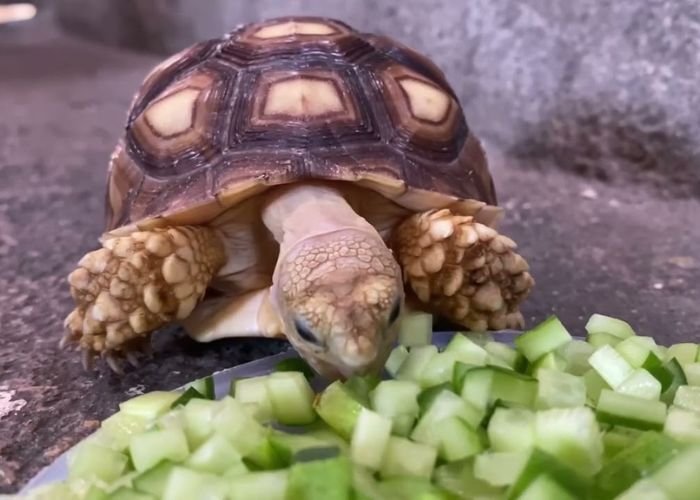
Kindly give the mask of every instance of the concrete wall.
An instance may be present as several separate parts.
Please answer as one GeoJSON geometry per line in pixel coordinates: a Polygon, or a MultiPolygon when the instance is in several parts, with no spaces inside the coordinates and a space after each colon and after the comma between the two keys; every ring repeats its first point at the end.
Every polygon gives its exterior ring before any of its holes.
{"type": "Polygon", "coordinates": [[[58,18],[68,30],[97,39],[134,48],[169,53],[202,38],[219,35],[239,23],[286,14],[317,14],[337,17],[361,29],[389,34],[432,56],[446,72],[462,100],[471,126],[506,152],[549,169],[551,165],[614,182],[640,180],[673,195],[700,195],[700,29],[700,3],[696,0],[575,0],[393,0],[286,0],[282,1],[170,0],[56,0],[58,18]]]}

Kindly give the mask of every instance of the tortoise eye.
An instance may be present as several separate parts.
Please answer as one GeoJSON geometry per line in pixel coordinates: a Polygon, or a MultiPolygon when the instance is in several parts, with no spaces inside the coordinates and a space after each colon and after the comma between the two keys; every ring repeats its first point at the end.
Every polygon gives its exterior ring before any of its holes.
{"type": "Polygon", "coordinates": [[[294,325],[297,332],[302,339],[310,343],[317,345],[321,345],[321,341],[312,331],[308,326],[305,321],[299,318],[294,318],[294,325]]]}
{"type": "Polygon", "coordinates": [[[394,305],[391,311],[389,318],[389,323],[390,325],[394,323],[399,317],[401,309],[401,304],[398,300],[394,305]]]}

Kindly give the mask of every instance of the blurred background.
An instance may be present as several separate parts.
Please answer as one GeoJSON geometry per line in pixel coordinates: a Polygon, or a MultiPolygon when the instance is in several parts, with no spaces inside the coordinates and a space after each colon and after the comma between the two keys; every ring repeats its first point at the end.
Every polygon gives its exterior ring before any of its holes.
{"type": "Polygon", "coordinates": [[[624,317],[643,333],[665,342],[700,339],[700,4],[695,0],[577,0],[401,0],[44,0],[25,5],[0,0],[0,332],[0,491],[11,491],[95,425],[136,385],[148,390],[175,387],[186,380],[284,347],[280,344],[235,341],[197,346],[172,329],[160,335],[160,355],[139,372],[117,380],[105,373],[84,374],[76,358],[56,352],[62,321],[71,304],[64,278],[84,252],[95,248],[101,231],[107,159],[122,129],[129,100],[148,70],[164,57],[200,39],[219,36],[241,23],[288,14],[325,15],[338,18],[361,30],[387,34],[428,55],[445,71],[464,107],[469,125],[486,143],[501,203],[508,209],[503,231],[512,235],[531,264],[538,286],[523,310],[530,324],[555,312],[576,334],[593,311],[624,317]]]}

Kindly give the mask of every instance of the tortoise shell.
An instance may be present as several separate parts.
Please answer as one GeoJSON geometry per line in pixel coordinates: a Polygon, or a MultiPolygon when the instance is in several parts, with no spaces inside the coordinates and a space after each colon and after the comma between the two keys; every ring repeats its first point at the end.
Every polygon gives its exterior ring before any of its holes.
{"type": "Polygon", "coordinates": [[[357,32],[344,23],[330,19],[310,17],[288,17],[242,26],[224,37],[199,43],[167,59],[149,73],[131,104],[124,136],[113,154],[109,170],[106,230],[115,234],[167,224],[206,223],[239,202],[276,185],[306,180],[349,181],[374,190],[408,209],[423,210],[461,202],[468,204],[467,212],[496,205],[494,186],[479,141],[471,134],[455,94],[442,73],[430,60],[389,38],[357,32]]]}

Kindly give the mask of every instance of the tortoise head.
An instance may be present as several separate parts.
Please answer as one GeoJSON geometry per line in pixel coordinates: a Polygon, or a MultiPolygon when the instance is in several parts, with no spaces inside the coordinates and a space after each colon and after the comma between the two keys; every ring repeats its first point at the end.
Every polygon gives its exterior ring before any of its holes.
{"type": "Polygon", "coordinates": [[[304,241],[280,262],[274,278],[276,301],[289,340],[305,360],[320,374],[329,378],[345,378],[355,374],[376,373],[381,369],[397,336],[397,322],[403,304],[404,292],[400,269],[384,242],[360,231],[347,230],[314,237],[304,241]]]}

